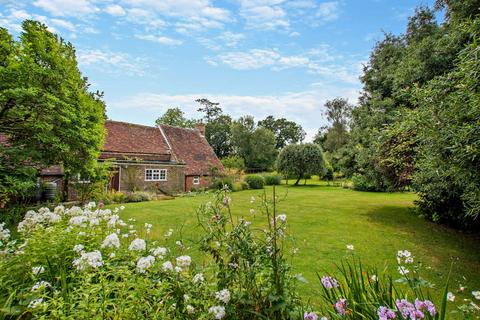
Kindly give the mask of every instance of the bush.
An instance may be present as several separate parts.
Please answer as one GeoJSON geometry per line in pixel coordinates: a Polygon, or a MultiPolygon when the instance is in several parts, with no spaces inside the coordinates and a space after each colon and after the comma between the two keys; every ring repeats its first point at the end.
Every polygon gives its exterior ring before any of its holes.
{"type": "Polygon", "coordinates": [[[133,192],[127,195],[126,197],[126,201],[129,202],[137,202],[150,201],[154,199],[154,194],[148,192],[144,192],[138,191],[137,192],[133,192]]]}
{"type": "Polygon", "coordinates": [[[249,188],[249,186],[247,182],[243,181],[238,181],[233,184],[233,191],[237,191],[248,190],[249,188]]]}
{"type": "Polygon", "coordinates": [[[214,181],[213,186],[213,188],[219,190],[224,189],[225,186],[227,186],[229,190],[234,190],[234,183],[232,178],[230,177],[221,177],[223,178],[218,178],[214,181]]]}
{"type": "Polygon", "coordinates": [[[244,159],[238,156],[228,156],[230,157],[223,158],[221,161],[224,167],[230,169],[244,170],[245,168],[245,164],[244,159]]]}
{"type": "Polygon", "coordinates": [[[266,185],[270,186],[271,185],[280,185],[282,180],[282,176],[278,174],[272,173],[268,173],[270,174],[264,174],[262,175],[264,179],[266,185]]]}
{"type": "Polygon", "coordinates": [[[321,177],[322,180],[329,181],[333,181],[334,179],[334,173],[333,166],[327,161],[325,161],[325,169],[321,177]]]}
{"type": "Polygon", "coordinates": [[[360,174],[354,174],[352,178],[352,181],[353,189],[360,191],[377,191],[377,188],[375,184],[369,180],[364,176],[360,174]]]}
{"type": "Polygon", "coordinates": [[[200,251],[213,258],[196,264],[188,253],[189,248],[177,245],[182,239],[168,234],[161,243],[149,237],[151,225],[145,224],[138,226],[130,225],[118,217],[122,207],[113,210],[97,208],[93,202],[82,208],[78,207],[66,208],[59,206],[52,211],[46,208],[28,212],[25,219],[18,226],[19,238],[10,242],[10,232],[0,223],[0,249],[2,253],[0,264],[0,318],[5,319],[15,319],[24,315],[29,319],[91,319],[93,315],[101,315],[101,319],[229,319],[246,320],[255,318],[262,319],[292,319],[292,313],[299,320],[301,308],[296,291],[297,280],[284,255],[285,238],[287,234],[286,217],[279,218],[275,225],[270,215],[276,213],[271,205],[270,211],[264,210],[266,225],[259,230],[252,228],[243,220],[231,219],[230,210],[231,200],[228,193],[221,191],[206,205],[201,206],[198,212],[198,221],[205,231],[200,237],[200,251]]]}
{"type": "Polygon", "coordinates": [[[244,180],[248,185],[250,189],[261,189],[264,187],[265,183],[265,182],[264,178],[260,175],[256,174],[251,174],[253,175],[249,175],[245,176],[244,180]]]}

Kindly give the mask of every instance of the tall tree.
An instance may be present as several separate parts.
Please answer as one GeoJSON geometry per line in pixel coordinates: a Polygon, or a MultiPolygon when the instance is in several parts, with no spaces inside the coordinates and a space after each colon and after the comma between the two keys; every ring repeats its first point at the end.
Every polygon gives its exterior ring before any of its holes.
{"type": "Polygon", "coordinates": [[[196,111],[198,111],[204,113],[204,119],[206,123],[208,123],[222,114],[222,110],[220,106],[219,107],[220,103],[216,102],[213,102],[206,98],[202,98],[200,99],[194,100],[202,106],[196,111]]]}
{"type": "Polygon", "coordinates": [[[307,144],[291,144],[282,149],[277,160],[277,169],[286,175],[292,175],[297,177],[295,184],[296,186],[302,178],[307,175],[322,175],[325,168],[324,158],[320,146],[314,143],[309,143],[307,144]]]}
{"type": "Polygon", "coordinates": [[[154,122],[158,125],[163,124],[174,126],[176,127],[189,128],[194,128],[197,120],[193,119],[187,119],[183,111],[177,107],[167,109],[165,113],[154,122]]]}
{"type": "Polygon", "coordinates": [[[273,164],[277,155],[275,138],[274,134],[269,130],[265,128],[256,126],[253,116],[245,116],[232,123],[231,133],[232,137],[232,145],[235,153],[244,159],[247,169],[251,171],[259,171],[268,170],[273,164]]]}
{"type": "Polygon", "coordinates": [[[262,120],[258,122],[258,126],[268,129],[274,133],[276,141],[276,148],[280,149],[284,147],[288,144],[295,143],[299,143],[303,141],[306,134],[301,125],[283,118],[276,119],[271,115],[262,120]]]}
{"type": "Polygon", "coordinates": [[[47,30],[47,26],[38,22],[27,20],[22,25],[23,31],[18,41],[14,41],[5,28],[0,29],[0,134],[8,140],[8,147],[18,149],[22,152],[15,155],[16,161],[12,162],[8,152],[0,152],[2,166],[10,162],[9,168],[0,179],[9,180],[8,174],[22,171],[26,164],[36,164],[38,168],[62,163],[67,177],[80,173],[85,173],[92,170],[103,143],[104,135],[105,106],[102,100],[102,92],[89,92],[89,85],[86,78],[81,75],[76,62],[75,51],[72,45],[47,30]]]}
{"type": "Polygon", "coordinates": [[[323,145],[325,150],[332,152],[334,152],[338,150],[346,144],[348,137],[348,128],[351,117],[351,113],[353,106],[349,104],[348,100],[343,98],[336,98],[325,102],[326,113],[327,120],[331,123],[331,127],[327,128],[325,132],[325,136],[323,145]]]}
{"type": "Polygon", "coordinates": [[[228,156],[232,153],[231,136],[231,128],[232,120],[230,116],[224,115],[219,103],[211,101],[205,98],[195,100],[202,106],[197,111],[204,113],[203,119],[205,122],[205,137],[219,158],[223,158],[228,156]]]}

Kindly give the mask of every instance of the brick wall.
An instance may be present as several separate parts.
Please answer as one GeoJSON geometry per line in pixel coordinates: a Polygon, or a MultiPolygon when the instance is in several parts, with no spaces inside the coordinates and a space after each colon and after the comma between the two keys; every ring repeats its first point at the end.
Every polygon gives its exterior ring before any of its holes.
{"type": "Polygon", "coordinates": [[[146,165],[142,164],[133,164],[123,165],[120,165],[120,191],[127,192],[136,190],[143,191],[149,191],[149,192],[173,194],[184,191],[184,182],[185,177],[184,173],[185,167],[180,165],[176,166],[163,165],[159,164],[146,165]],[[167,169],[167,181],[145,181],[145,169],[167,169]]]}
{"type": "Polygon", "coordinates": [[[210,177],[208,176],[200,176],[200,183],[198,184],[193,184],[193,180],[194,176],[187,176],[186,175],[185,180],[186,191],[190,191],[193,188],[197,189],[202,188],[207,188],[211,186],[212,182],[210,177]]]}

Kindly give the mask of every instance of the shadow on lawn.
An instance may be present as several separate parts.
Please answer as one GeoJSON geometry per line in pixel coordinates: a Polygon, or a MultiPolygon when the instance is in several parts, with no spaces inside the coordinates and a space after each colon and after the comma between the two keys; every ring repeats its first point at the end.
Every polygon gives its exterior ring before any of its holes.
{"type": "Polygon", "coordinates": [[[416,214],[413,208],[390,205],[375,207],[360,214],[372,224],[380,224],[386,227],[397,230],[401,232],[413,235],[416,239],[444,247],[449,247],[453,249],[467,250],[476,256],[480,262],[480,254],[477,249],[480,242],[480,234],[471,234],[426,220],[422,217],[416,214]]]}

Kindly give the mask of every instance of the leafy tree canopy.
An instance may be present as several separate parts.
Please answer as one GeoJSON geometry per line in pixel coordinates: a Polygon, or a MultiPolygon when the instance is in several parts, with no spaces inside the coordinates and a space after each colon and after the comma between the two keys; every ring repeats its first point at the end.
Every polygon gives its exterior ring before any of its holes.
{"type": "Polygon", "coordinates": [[[47,26],[36,21],[26,20],[22,25],[23,30],[19,40],[15,41],[5,28],[0,28],[0,134],[8,138],[8,147],[18,149],[22,152],[15,154],[16,159],[12,162],[11,153],[2,149],[0,153],[2,165],[9,164],[7,173],[2,175],[0,184],[9,179],[9,173],[13,175],[24,170],[24,166],[34,164],[39,168],[62,163],[67,177],[77,173],[91,171],[103,145],[104,135],[105,105],[102,100],[102,92],[89,92],[89,85],[86,78],[82,76],[78,68],[74,49],[71,43],[66,42],[61,38],[47,30],[47,26]]]}
{"type": "Polygon", "coordinates": [[[306,144],[291,144],[282,149],[277,160],[277,170],[288,176],[293,175],[297,177],[295,185],[298,185],[300,179],[306,175],[323,175],[325,168],[324,158],[320,146],[314,143],[308,143],[306,144]]]}
{"type": "Polygon", "coordinates": [[[280,149],[284,147],[288,144],[295,143],[299,143],[303,141],[306,134],[302,127],[298,124],[292,121],[290,121],[284,118],[280,118],[276,119],[271,115],[262,120],[258,122],[258,126],[268,129],[274,133],[276,142],[276,148],[280,149]]]}
{"type": "Polygon", "coordinates": [[[160,117],[155,121],[157,125],[164,124],[169,125],[177,127],[188,128],[194,128],[197,121],[194,119],[187,119],[183,111],[177,107],[173,107],[175,108],[170,108],[160,117]]]}

